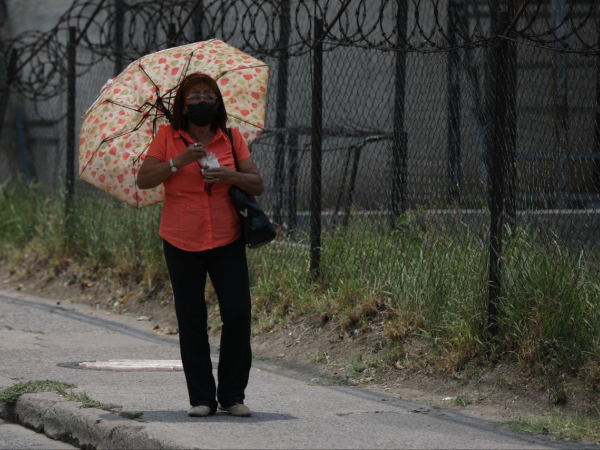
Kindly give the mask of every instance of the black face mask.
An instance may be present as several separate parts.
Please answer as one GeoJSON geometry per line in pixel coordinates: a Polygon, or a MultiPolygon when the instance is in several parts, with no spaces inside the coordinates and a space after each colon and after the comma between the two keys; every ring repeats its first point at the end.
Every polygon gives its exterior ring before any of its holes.
{"type": "Polygon", "coordinates": [[[187,105],[187,112],[185,116],[189,121],[195,125],[200,126],[205,126],[211,123],[215,116],[217,112],[217,104],[209,105],[205,102],[200,102],[197,104],[193,104],[187,105]]]}

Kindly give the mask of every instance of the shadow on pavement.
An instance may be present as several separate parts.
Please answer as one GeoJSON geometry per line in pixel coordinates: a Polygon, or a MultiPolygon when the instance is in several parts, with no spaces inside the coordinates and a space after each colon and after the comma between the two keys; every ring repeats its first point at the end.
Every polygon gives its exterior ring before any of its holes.
{"type": "Polygon", "coordinates": [[[218,412],[214,415],[203,418],[192,417],[188,417],[184,410],[179,411],[167,410],[157,410],[153,411],[145,411],[142,417],[138,421],[142,423],[184,423],[188,422],[192,423],[200,421],[208,421],[222,423],[261,423],[277,421],[295,420],[298,418],[289,414],[255,411],[254,410],[251,417],[236,417],[232,416],[228,413],[218,412]]]}

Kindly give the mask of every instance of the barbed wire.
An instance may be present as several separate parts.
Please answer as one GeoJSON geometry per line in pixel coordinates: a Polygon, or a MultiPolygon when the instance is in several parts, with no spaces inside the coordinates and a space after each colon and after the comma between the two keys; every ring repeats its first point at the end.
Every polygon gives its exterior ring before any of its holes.
{"type": "Polygon", "coordinates": [[[3,52],[13,70],[9,77],[10,86],[27,97],[39,100],[52,98],[63,91],[66,71],[67,36],[69,27],[75,27],[80,32],[76,72],[81,76],[102,59],[117,63],[133,61],[141,56],[167,47],[215,37],[232,43],[242,50],[260,56],[288,57],[301,55],[310,51],[314,42],[313,25],[315,18],[322,19],[326,28],[332,28],[323,39],[326,51],[341,46],[370,47],[389,51],[436,52],[468,47],[479,47],[493,44],[498,33],[495,25],[499,11],[506,11],[517,20],[511,30],[510,39],[562,51],[597,54],[600,48],[600,0],[451,0],[444,2],[437,0],[353,0],[341,11],[344,0],[128,0],[75,0],[53,29],[45,33],[26,32],[9,41],[3,52]],[[519,6],[524,6],[522,14],[515,14],[519,6]]]}

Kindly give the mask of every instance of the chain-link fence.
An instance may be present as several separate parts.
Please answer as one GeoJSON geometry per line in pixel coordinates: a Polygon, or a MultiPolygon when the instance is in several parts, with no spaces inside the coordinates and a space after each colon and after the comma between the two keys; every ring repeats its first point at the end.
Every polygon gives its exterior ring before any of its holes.
{"type": "MultiPolygon", "coordinates": [[[[441,294],[449,290],[488,299],[487,307],[494,327],[499,299],[521,294],[535,270],[542,270],[549,283],[556,282],[552,267],[559,261],[597,268],[600,198],[600,51],[598,2],[586,0],[452,0],[447,2],[407,0],[286,0],[282,1],[136,0],[77,0],[52,31],[44,34],[26,34],[4,43],[1,71],[4,99],[10,94],[12,102],[2,102],[4,122],[0,137],[0,181],[24,172],[51,189],[63,189],[66,177],[69,117],[78,121],[105,82],[135,58],[162,48],[217,37],[269,63],[271,71],[266,131],[252,144],[253,155],[267,185],[261,203],[281,229],[277,241],[266,251],[279,252],[281,264],[294,264],[323,277],[359,278],[392,291],[403,283],[416,282],[407,274],[418,270],[420,283],[433,285],[441,294]],[[76,81],[69,79],[68,28],[75,27],[76,81]],[[461,279],[439,277],[454,266],[463,266],[461,279]],[[68,108],[69,85],[75,87],[75,107],[68,108]],[[8,115],[21,126],[9,126],[8,115]]],[[[77,184],[74,196],[105,196],[93,188],[77,184]]]]}

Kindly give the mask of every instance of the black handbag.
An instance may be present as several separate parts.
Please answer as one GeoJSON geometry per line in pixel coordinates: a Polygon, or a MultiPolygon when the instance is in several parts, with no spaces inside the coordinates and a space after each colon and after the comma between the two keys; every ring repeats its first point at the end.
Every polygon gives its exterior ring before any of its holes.
{"type": "MultiPolygon", "coordinates": [[[[273,240],[277,234],[273,225],[265,213],[258,204],[255,198],[236,186],[232,186],[228,192],[240,216],[242,227],[242,233],[246,243],[249,248],[254,249],[264,246],[273,240]]],[[[227,135],[231,144],[236,171],[240,171],[232,135],[230,128],[227,128],[227,135]]]]}

